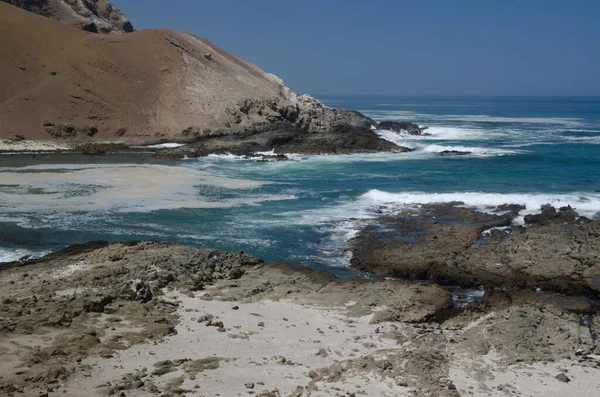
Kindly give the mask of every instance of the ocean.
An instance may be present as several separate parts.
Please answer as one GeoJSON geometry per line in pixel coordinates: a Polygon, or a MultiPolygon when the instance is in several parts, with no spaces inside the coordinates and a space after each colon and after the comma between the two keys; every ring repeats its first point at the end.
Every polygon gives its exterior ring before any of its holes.
{"type": "Polygon", "coordinates": [[[112,155],[97,157],[70,154],[0,155],[0,262],[16,260],[27,255],[39,256],[71,244],[94,240],[121,241],[135,239],[161,240],[251,253],[268,261],[278,261],[330,270],[341,276],[361,276],[348,268],[350,258],[349,241],[365,223],[384,212],[425,203],[461,201],[464,205],[485,210],[490,206],[511,203],[527,205],[526,213],[536,212],[542,204],[570,205],[584,216],[598,217],[600,209],[600,98],[470,97],[427,97],[326,96],[318,98],[330,106],[356,109],[377,120],[411,121],[427,128],[427,136],[405,136],[389,131],[380,132],[384,138],[416,150],[410,153],[308,156],[291,154],[290,161],[265,163],[228,156],[214,156],[176,161],[155,160],[148,154],[112,155]],[[472,153],[464,156],[440,156],[444,150],[468,151],[472,153]]]}

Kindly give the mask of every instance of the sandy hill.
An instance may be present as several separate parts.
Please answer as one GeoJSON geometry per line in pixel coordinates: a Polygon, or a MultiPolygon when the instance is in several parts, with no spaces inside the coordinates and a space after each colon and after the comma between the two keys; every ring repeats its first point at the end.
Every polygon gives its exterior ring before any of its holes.
{"type": "MultiPolygon", "coordinates": [[[[128,140],[195,134],[227,128],[242,128],[261,121],[288,120],[307,130],[326,129],[341,113],[325,107],[319,102],[307,96],[299,96],[288,88],[275,76],[264,72],[257,67],[225,52],[208,41],[187,33],[169,30],[147,30],[119,35],[102,35],[87,32],[0,2],[0,97],[0,139],[19,134],[38,140],[73,138],[82,139],[113,139],[118,138],[128,140]]],[[[364,117],[347,113],[350,117],[362,121],[364,117]]]]}

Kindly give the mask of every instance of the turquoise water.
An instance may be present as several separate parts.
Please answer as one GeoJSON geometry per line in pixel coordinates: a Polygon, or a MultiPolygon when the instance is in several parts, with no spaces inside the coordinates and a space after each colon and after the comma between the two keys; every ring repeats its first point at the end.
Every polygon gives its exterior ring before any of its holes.
{"type": "Polygon", "coordinates": [[[73,155],[0,156],[0,260],[13,260],[27,254],[39,255],[73,243],[97,239],[116,241],[134,239],[155,239],[252,253],[265,259],[333,270],[341,275],[348,275],[348,241],[360,226],[383,211],[430,202],[464,201],[465,205],[480,208],[506,203],[523,203],[531,213],[547,202],[557,205],[570,205],[591,218],[600,211],[600,98],[452,98],[430,97],[366,97],[320,97],[329,106],[357,109],[377,120],[407,120],[429,127],[427,137],[408,137],[390,132],[380,132],[387,139],[415,149],[413,153],[336,156],[309,156],[291,155],[291,161],[278,163],[259,163],[230,156],[212,156],[195,160],[157,161],[146,155],[93,157],[73,155]],[[470,156],[442,157],[438,153],[444,150],[471,151],[470,156]]]}

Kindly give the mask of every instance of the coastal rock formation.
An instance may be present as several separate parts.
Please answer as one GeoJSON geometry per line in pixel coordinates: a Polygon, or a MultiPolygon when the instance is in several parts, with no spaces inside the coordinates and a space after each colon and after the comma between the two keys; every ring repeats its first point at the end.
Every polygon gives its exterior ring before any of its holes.
{"type": "MultiPolygon", "coordinates": [[[[190,389],[202,394],[238,395],[251,391],[259,396],[346,395],[429,395],[455,397],[470,392],[486,393],[495,373],[515,377],[511,391],[535,384],[544,390],[558,386],[551,382],[562,367],[569,370],[571,396],[600,385],[598,371],[597,307],[587,299],[524,291],[511,295],[491,292],[480,302],[469,303],[464,309],[453,308],[450,293],[434,284],[396,280],[339,279],[327,272],[278,263],[266,264],[251,255],[157,242],[135,242],[121,243],[92,242],[69,247],[40,259],[2,264],[0,271],[3,282],[0,286],[0,349],[3,358],[0,395],[32,397],[55,394],[76,397],[85,389],[90,396],[123,395],[185,395],[190,389]]],[[[498,217],[464,212],[469,222],[499,221],[498,217]]],[[[494,388],[502,395],[503,385],[494,388]]]]}
{"type": "Polygon", "coordinates": [[[471,154],[473,152],[467,151],[449,150],[446,150],[439,152],[440,157],[441,156],[463,156],[471,154]]]}
{"type": "MultiPolygon", "coordinates": [[[[174,289],[194,299],[199,290],[205,300],[219,299],[234,300],[240,304],[265,300],[295,299],[306,303],[346,305],[350,316],[364,316],[379,308],[372,322],[399,321],[418,323],[428,321],[452,306],[450,294],[437,286],[413,285],[403,281],[338,280],[333,274],[282,264],[263,264],[261,260],[244,253],[227,253],[212,249],[181,246],[157,242],[136,242],[109,244],[101,241],[72,246],[40,259],[2,264],[0,271],[3,280],[0,305],[3,315],[0,319],[0,343],[4,346],[26,335],[50,336],[39,340],[36,347],[25,352],[15,349],[3,351],[3,359],[15,361],[11,371],[4,371],[0,380],[0,392],[5,394],[31,387],[51,387],[57,381],[63,382],[75,372],[81,370],[76,363],[89,356],[111,357],[116,352],[148,339],[157,341],[167,335],[175,335],[176,305],[165,299],[165,294],[174,289]],[[347,305],[351,298],[357,300],[354,305],[347,305]],[[241,277],[247,273],[248,277],[241,281],[241,277]]],[[[225,330],[231,326],[206,315],[202,322],[225,330]]]]}
{"type": "Polygon", "coordinates": [[[410,122],[383,121],[377,124],[377,129],[382,130],[387,130],[403,134],[412,135],[423,135],[423,132],[428,128],[422,128],[418,125],[414,123],[410,122]]]}
{"type": "MultiPolygon", "coordinates": [[[[344,124],[333,126],[326,132],[315,132],[311,133],[286,121],[273,122],[256,124],[249,128],[199,136],[185,146],[157,151],[154,157],[166,159],[194,158],[211,154],[230,154],[247,157],[265,157],[256,153],[264,152],[273,150],[276,154],[294,153],[301,154],[343,154],[389,152],[405,152],[411,150],[380,138],[373,130],[344,124]]],[[[278,161],[288,159],[279,157],[278,161]]]]}
{"type": "Polygon", "coordinates": [[[525,221],[534,222],[525,226],[509,226],[516,209],[502,215],[486,214],[474,210],[447,205],[431,205],[417,211],[403,213],[379,219],[376,224],[366,227],[355,240],[355,248],[351,262],[354,268],[372,273],[416,280],[432,279],[441,284],[474,287],[482,285],[486,288],[514,291],[529,289],[600,297],[600,247],[596,241],[600,231],[600,222],[581,218],[568,206],[557,211],[549,206],[544,206],[541,214],[527,217],[525,221]],[[489,228],[496,228],[484,234],[489,228]]]}
{"type": "MultiPolygon", "coordinates": [[[[29,139],[77,142],[117,140],[137,144],[172,138],[188,142],[198,141],[195,151],[200,152],[218,144],[203,141],[229,136],[229,140],[262,150],[269,150],[296,140],[295,145],[311,152],[343,153],[360,151],[401,150],[397,145],[386,142],[369,129],[377,123],[358,112],[328,107],[310,96],[296,94],[274,75],[264,72],[254,65],[229,54],[208,41],[187,33],[169,30],[146,30],[123,35],[93,35],[0,2],[0,35],[9,39],[0,42],[0,55],[11,60],[0,64],[0,139],[20,134],[29,139]],[[245,139],[257,132],[269,131],[267,142],[245,139]]],[[[250,149],[239,149],[247,155],[250,149]]]]}
{"type": "Polygon", "coordinates": [[[114,6],[107,0],[0,0],[5,2],[45,17],[51,18],[63,23],[75,26],[88,32],[109,34],[116,33],[127,33],[135,31],[132,25],[124,16],[119,9],[114,6]]]}

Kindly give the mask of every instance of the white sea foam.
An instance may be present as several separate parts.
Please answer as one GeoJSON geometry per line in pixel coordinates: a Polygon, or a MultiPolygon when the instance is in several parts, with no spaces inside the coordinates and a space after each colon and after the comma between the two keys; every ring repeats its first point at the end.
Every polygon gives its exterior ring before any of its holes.
{"type": "Polygon", "coordinates": [[[164,148],[176,148],[180,147],[185,146],[185,144],[175,143],[161,143],[163,144],[158,144],[143,146],[140,147],[142,148],[159,149],[164,148]]]}
{"type": "Polygon", "coordinates": [[[47,254],[47,251],[41,252],[37,252],[25,249],[16,249],[4,248],[0,247],[0,263],[10,262],[19,260],[25,257],[30,257],[34,258],[36,257],[40,257],[47,254]]]}
{"type": "Polygon", "coordinates": [[[328,263],[333,266],[344,267],[349,266],[351,255],[347,250],[350,240],[356,236],[361,228],[369,222],[385,213],[391,213],[401,209],[418,208],[422,205],[427,204],[455,202],[463,202],[465,206],[474,208],[484,211],[490,211],[501,204],[521,204],[526,206],[525,210],[521,211],[520,218],[515,220],[515,224],[522,224],[524,215],[538,212],[542,205],[548,203],[556,207],[570,205],[583,216],[594,217],[600,210],[600,194],[579,194],[575,193],[567,194],[506,194],[471,192],[437,193],[413,192],[393,193],[377,190],[371,190],[352,201],[341,201],[339,205],[284,214],[280,222],[287,224],[291,223],[313,226],[325,236],[324,240],[320,242],[318,249],[325,256],[328,263]]]}
{"type": "Polygon", "coordinates": [[[292,199],[296,197],[247,193],[238,194],[236,198],[220,200],[208,200],[199,193],[199,186],[213,186],[217,188],[240,190],[250,190],[259,188],[269,182],[219,177],[189,167],[156,165],[114,164],[87,164],[82,165],[66,164],[60,165],[42,165],[0,169],[0,185],[14,184],[16,180],[22,188],[35,189],[43,194],[30,194],[27,190],[11,192],[0,192],[0,207],[5,212],[40,212],[44,213],[94,211],[145,212],[164,209],[189,208],[220,208],[241,205],[251,205],[266,201],[292,199]],[[34,170],[38,172],[25,172],[34,170]]]}
{"type": "Polygon", "coordinates": [[[448,151],[470,152],[468,156],[477,157],[487,157],[496,156],[513,155],[521,153],[523,151],[501,149],[497,148],[485,147],[454,146],[446,146],[433,144],[424,147],[420,150],[427,153],[440,153],[448,151]]]}
{"type": "Polygon", "coordinates": [[[226,160],[234,160],[247,159],[243,156],[234,155],[230,153],[226,153],[224,154],[210,154],[206,157],[208,158],[226,160]]]}
{"type": "MultiPolygon", "coordinates": [[[[409,159],[413,153],[391,152],[385,153],[375,153],[337,154],[309,154],[283,153],[288,157],[289,161],[271,162],[264,164],[256,165],[259,167],[288,167],[294,164],[293,166],[298,166],[297,162],[316,163],[338,163],[361,162],[383,162],[388,161],[409,159]]],[[[261,157],[254,157],[238,156],[230,154],[212,154],[205,157],[210,160],[241,161],[247,161],[251,160],[262,159],[262,154],[267,155],[272,152],[262,152],[261,157]]],[[[194,159],[201,162],[206,161],[203,157],[202,158],[194,159]]]]}
{"type": "Polygon", "coordinates": [[[359,110],[363,113],[377,120],[418,120],[441,121],[458,121],[474,123],[516,123],[539,124],[556,124],[570,126],[577,126],[581,125],[581,119],[577,118],[543,117],[508,117],[484,115],[459,115],[451,114],[445,115],[437,114],[419,113],[411,111],[370,110],[359,110]]]}
{"type": "Polygon", "coordinates": [[[398,144],[408,144],[412,141],[443,140],[476,140],[488,138],[494,135],[499,135],[501,134],[474,128],[453,127],[435,126],[429,126],[424,132],[425,135],[413,135],[382,129],[377,131],[378,135],[385,139],[398,144]]]}
{"type": "Polygon", "coordinates": [[[359,198],[366,202],[383,206],[413,206],[421,204],[456,202],[463,202],[465,206],[476,208],[487,212],[492,208],[504,204],[518,204],[525,205],[526,209],[522,214],[539,212],[541,206],[548,203],[556,207],[571,205],[581,215],[591,217],[600,211],[600,194],[594,193],[579,193],[560,194],[538,193],[510,193],[506,194],[494,193],[470,192],[437,193],[411,192],[393,193],[377,190],[371,190],[359,198]]]}
{"type": "MultiPolygon", "coordinates": [[[[409,147],[418,155],[418,152],[429,153],[440,153],[446,151],[451,151],[470,152],[468,156],[477,157],[485,157],[511,155],[523,153],[519,151],[489,147],[457,146],[448,146],[437,144],[426,144],[427,140],[449,140],[453,141],[462,140],[474,140],[485,135],[485,131],[473,129],[442,127],[434,127],[429,130],[430,136],[415,136],[387,130],[378,130],[377,132],[382,138],[402,146],[409,147]]],[[[490,137],[492,133],[486,135],[490,137]]]]}

